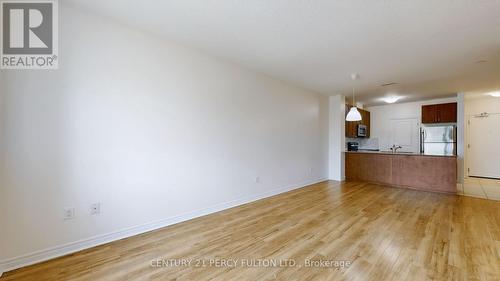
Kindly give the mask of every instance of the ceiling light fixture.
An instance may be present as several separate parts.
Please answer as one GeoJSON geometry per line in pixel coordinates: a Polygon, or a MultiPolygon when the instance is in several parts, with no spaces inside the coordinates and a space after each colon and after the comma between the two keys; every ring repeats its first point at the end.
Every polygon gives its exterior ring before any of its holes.
{"type": "Polygon", "coordinates": [[[493,97],[500,97],[500,91],[496,91],[494,92],[490,92],[489,95],[493,97]]]}
{"type": "Polygon", "coordinates": [[[346,121],[361,121],[362,119],[361,115],[356,106],[355,101],[354,81],[357,79],[358,79],[359,75],[355,73],[351,74],[351,79],[353,80],[352,93],[352,106],[346,117],[346,121]]]}
{"type": "Polygon", "coordinates": [[[402,98],[403,97],[397,96],[390,96],[382,98],[383,101],[389,104],[392,104],[396,102],[402,98]]]}

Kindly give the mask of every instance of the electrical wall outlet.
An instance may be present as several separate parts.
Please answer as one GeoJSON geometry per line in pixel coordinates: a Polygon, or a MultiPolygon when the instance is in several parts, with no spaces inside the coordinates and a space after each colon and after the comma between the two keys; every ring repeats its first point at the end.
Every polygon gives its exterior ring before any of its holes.
{"type": "Polygon", "coordinates": [[[75,216],[75,209],[73,208],[64,208],[63,219],[65,220],[69,220],[74,218],[75,216]]]}
{"type": "Polygon", "coordinates": [[[100,214],[101,210],[101,204],[99,203],[95,203],[90,206],[90,214],[93,215],[100,214]]]}
{"type": "Polygon", "coordinates": [[[312,176],[313,174],[313,168],[309,168],[308,173],[309,176],[312,176]]]}
{"type": "Polygon", "coordinates": [[[260,177],[258,175],[257,178],[256,176],[254,180],[255,182],[256,183],[260,183],[261,181],[260,177]]]}

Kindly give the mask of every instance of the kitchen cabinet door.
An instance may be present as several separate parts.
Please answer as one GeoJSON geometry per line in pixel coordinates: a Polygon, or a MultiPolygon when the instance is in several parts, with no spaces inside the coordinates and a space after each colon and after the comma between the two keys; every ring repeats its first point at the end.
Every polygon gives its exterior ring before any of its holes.
{"type": "Polygon", "coordinates": [[[370,112],[368,111],[363,110],[363,114],[364,112],[362,123],[367,126],[367,131],[366,138],[369,138],[370,136],[370,122],[371,124],[370,116],[370,112]]]}
{"type": "Polygon", "coordinates": [[[445,104],[426,105],[422,106],[422,124],[443,123],[457,123],[457,103],[447,103],[445,104]]]}
{"type": "Polygon", "coordinates": [[[422,118],[421,122],[424,123],[436,123],[438,118],[437,117],[437,112],[438,106],[436,105],[425,105],[423,106],[422,107],[422,118]]]}
{"type": "Polygon", "coordinates": [[[457,103],[448,103],[446,104],[438,104],[437,107],[437,111],[438,113],[437,118],[437,122],[440,123],[456,123],[457,121],[457,103]]]}

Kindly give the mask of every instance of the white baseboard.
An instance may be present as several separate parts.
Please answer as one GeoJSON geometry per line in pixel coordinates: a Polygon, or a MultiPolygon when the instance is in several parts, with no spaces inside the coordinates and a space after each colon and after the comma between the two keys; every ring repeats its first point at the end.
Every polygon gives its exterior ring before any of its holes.
{"type": "Polygon", "coordinates": [[[96,236],[35,252],[25,255],[6,260],[0,261],[0,276],[5,272],[52,259],[58,257],[66,255],[103,244],[144,233],[178,223],[241,205],[289,191],[324,181],[328,179],[321,178],[315,180],[302,182],[302,183],[275,189],[260,194],[244,197],[224,203],[219,204],[206,208],[180,215],[145,224],[124,229],[110,233],[96,236]]]}

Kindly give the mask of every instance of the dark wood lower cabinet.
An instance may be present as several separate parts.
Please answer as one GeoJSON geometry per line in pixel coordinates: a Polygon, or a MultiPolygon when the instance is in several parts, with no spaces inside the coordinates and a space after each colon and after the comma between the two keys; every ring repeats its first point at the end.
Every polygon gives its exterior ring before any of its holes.
{"type": "Polygon", "coordinates": [[[363,181],[401,187],[435,192],[456,193],[457,165],[456,157],[446,157],[436,156],[374,153],[352,152],[345,152],[346,174],[346,179],[350,181],[363,181]]]}

